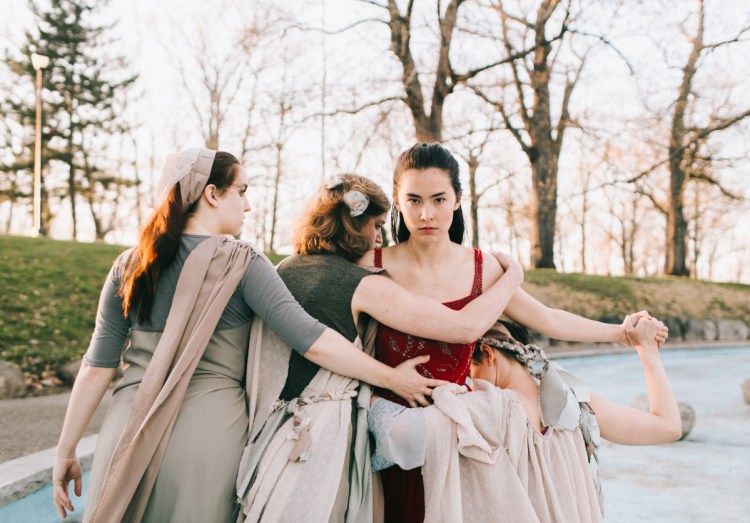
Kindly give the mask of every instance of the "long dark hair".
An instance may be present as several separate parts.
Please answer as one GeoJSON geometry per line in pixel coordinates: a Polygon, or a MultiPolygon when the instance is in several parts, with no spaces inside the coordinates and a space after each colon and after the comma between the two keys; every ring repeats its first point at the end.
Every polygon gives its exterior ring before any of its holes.
{"type": "MultiPolygon", "coordinates": [[[[141,232],[139,238],[126,267],[118,291],[123,300],[124,314],[127,318],[131,311],[138,310],[138,323],[149,323],[158,281],[161,271],[167,268],[173,261],[179,248],[181,235],[189,217],[196,211],[198,201],[184,208],[179,182],[168,193],[166,198],[153,214],[141,232]]],[[[223,194],[234,182],[238,172],[239,160],[229,153],[220,151],[216,153],[207,183],[216,186],[218,194],[223,194]]]]}
{"type": "MultiPolygon", "coordinates": [[[[400,154],[397,160],[393,176],[393,204],[391,210],[391,233],[396,243],[405,242],[410,236],[410,232],[403,222],[400,213],[396,207],[395,202],[397,198],[398,185],[401,177],[404,172],[411,169],[424,170],[432,168],[443,170],[449,177],[457,198],[461,196],[462,190],[459,178],[459,164],[449,151],[437,143],[418,143],[400,154]]],[[[453,218],[449,231],[450,240],[461,245],[465,231],[465,222],[460,205],[453,213],[453,218]]]]}

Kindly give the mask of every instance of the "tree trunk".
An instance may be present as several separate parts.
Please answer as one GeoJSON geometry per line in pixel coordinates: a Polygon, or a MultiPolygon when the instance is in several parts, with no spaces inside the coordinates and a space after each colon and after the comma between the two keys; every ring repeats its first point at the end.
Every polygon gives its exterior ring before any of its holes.
{"type": "Polygon", "coordinates": [[[438,116],[433,114],[429,116],[419,117],[413,114],[414,118],[414,129],[417,135],[417,141],[425,143],[442,142],[443,140],[442,125],[442,115],[438,116]]]}
{"type": "Polygon", "coordinates": [[[557,199],[557,183],[556,170],[552,170],[548,163],[539,161],[532,164],[532,181],[531,204],[532,223],[531,232],[531,265],[536,268],[556,268],[554,260],[554,243],[556,223],[557,199]]]}
{"type": "MultiPolygon", "coordinates": [[[[683,199],[686,178],[681,165],[670,169],[670,187],[669,210],[667,218],[667,251],[665,273],[676,276],[689,276],[690,272],[686,262],[687,258],[687,221],[684,216],[683,199]]],[[[680,164],[679,159],[669,162],[680,164]]]]}
{"type": "Polygon", "coordinates": [[[534,145],[529,156],[532,169],[531,212],[532,217],[531,238],[531,265],[536,268],[547,268],[556,269],[554,258],[554,245],[556,226],[557,196],[557,160],[551,135],[551,129],[549,113],[549,104],[547,103],[545,112],[543,104],[539,104],[535,110],[531,132],[531,140],[534,145]]]}
{"type": "Polygon", "coordinates": [[[274,243],[275,241],[278,211],[278,200],[280,180],[283,172],[282,165],[282,157],[283,145],[279,143],[276,146],[276,174],[274,180],[274,186],[271,222],[270,240],[269,245],[269,250],[273,251],[275,247],[274,243]]]}
{"type": "Polygon", "coordinates": [[[71,137],[68,150],[69,158],[68,164],[69,170],[68,182],[69,194],[71,205],[71,214],[73,231],[72,232],[72,239],[77,241],[77,224],[76,201],[75,167],[73,162],[72,139],[72,135],[71,137]]]}
{"type": "Polygon", "coordinates": [[[478,212],[479,196],[476,190],[476,174],[479,164],[478,159],[471,156],[468,163],[469,171],[469,180],[470,216],[472,231],[472,246],[475,248],[479,248],[479,231],[478,212]]]}
{"type": "Polygon", "coordinates": [[[665,273],[669,275],[680,276],[689,276],[690,272],[686,262],[687,258],[687,221],[684,215],[684,193],[688,178],[686,174],[685,153],[687,134],[685,121],[687,108],[692,90],[692,81],[697,70],[698,61],[704,47],[703,40],[704,23],[703,0],[699,2],[698,25],[692,44],[691,52],[683,69],[683,76],[676,101],[671,127],[669,147],[668,146],[669,160],[670,182],[667,218],[667,227],[665,273]]]}

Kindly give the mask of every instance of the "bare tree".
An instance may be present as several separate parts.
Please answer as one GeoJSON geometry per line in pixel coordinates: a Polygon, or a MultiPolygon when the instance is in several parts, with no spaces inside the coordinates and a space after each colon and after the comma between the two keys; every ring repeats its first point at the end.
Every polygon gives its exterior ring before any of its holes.
{"type": "Polygon", "coordinates": [[[219,57],[211,48],[211,36],[201,31],[183,33],[183,43],[191,50],[190,63],[178,58],[175,62],[183,86],[190,99],[190,103],[201,130],[206,148],[219,149],[221,133],[226,125],[228,113],[244,82],[247,60],[242,54],[231,52],[219,57]],[[193,77],[193,71],[197,71],[197,78],[193,77]]]}
{"type": "Polygon", "coordinates": [[[629,180],[634,182],[648,175],[666,164],[669,172],[669,189],[666,201],[660,201],[652,192],[645,193],[659,210],[667,217],[665,274],[679,276],[689,276],[691,271],[688,265],[688,222],[685,211],[685,191],[690,181],[700,181],[717,187],[727,198],[738,199],[738,195],[727,189],[711,171],[712,156],[707,150],[711,136],[730,128],[750,115],[750,108],[732,111],[721,115],[715,109],[708,119],[708,124],[700,124],[701,117],[696,114],[696,102],[702,98],[695,85],[696,76],[700,70],[702,58],[719,48],[740,42],[750,33],[750,25],[746,25],[730,38],[712,43],[705,42],[705,23],[704,0],[697,0],[696,26],[694,34],[688,36],[691,45],[689,53],[681,69],[681,81],[674,100],[670,123],[667,157],[629,180]]]}
{"type": "Polygon", "coordinates": [[[472,244],[473,248],[479,248],[480,227],[479,218],[480,201],[487,192],[509,178],[511,174],[506,172],[504,176],[491,176],[492,182],[481,188],[478,187],[478,174],[483,163],[485,150],[490,142],[491,137],[498,128],[492,124],[488,128],[473,130],[460,137],[448,140],[453,147],[454,152],[466,162],[468,169],[468,190],[469,212],[472,235],[472,244]]]}
{"type": "MultiPolygon", "coordinates": [[[[412,45],[416,1],[409,0],[404,8],[400,8],[396,0],[389,0],[381,2],[374,0],[359,0],[365,3],[377,6],[387,11],[387,18],[381,21],[388,25],[390,36],[390,50],[398,60],[401,66],[401,82],[404,95],[367,103],[367,105],[379,104],[385,101],[402,100],[406,105],[412,115],[417,142],[441,142],[443,138],[443,119],[445,102],[458,86],[482,73],[508,61],[508,56],[463,72],[457,71],[451,59],[451,51],[459,17],[459,10],[466,0],[450,0],[446,2],[439,0],[435,3],[439,41],[436,51],[436,68],[427,74],[420,74],[412,45]],[[434,78],[431,85],[424,85],[428,78],[434,78]]],[[[521,51],[523,55],[529,51],[521,51]]]]}
{"type": "Polygon", "coordinates": [[[532,178],[531,207],[532,211],[531,250],[532,265],[537,268],[555,268],[554,255],[558,188],[557,183],[558,164],[566,128],[574,124],[569,112],[570,101],[586,62],[586,51],[568,64],[559,57],[565,41],[571,38],[570,26],[574,21],[572,1],[544,0],[539,3],[534,16],[529,18],[512,12],[503,0],[495,0],[493,4],[500,18],[502,31],[501,42],[509,59],[507,65],[509,80],[507,86],[514,91],[514,99],[506,101],[505,83],[501,84],[502,92],[500,98],[488,94],[489,89],[474,85],[475,92],[498,111],[506,127],[519,144],[530,163],[532,178]],[[552,105],[553,73],[563,77],[562,94],[557,111],[552,105]],[[554,114],[559,115],[555,123],[554,114]]]}

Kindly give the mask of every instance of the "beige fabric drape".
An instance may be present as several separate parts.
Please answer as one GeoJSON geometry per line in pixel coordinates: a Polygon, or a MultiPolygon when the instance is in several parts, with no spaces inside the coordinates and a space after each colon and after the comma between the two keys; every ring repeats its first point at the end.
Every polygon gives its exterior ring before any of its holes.
{"type": "Polygon", "coordinates": [[[565,522],[598,522],[602,519],[596,490],[587,465],[587,456],[580,429],[568,430],[551,428],[543,436],[530,425],[525,410],[512,393],[477,379],[475,392],[467,394],[458,394],[463,388],[453,384],[437,388],[433,394],[434,406],[424,410],[427,427],[427,446],[423,473],[425,493],[425,521],[453,523],[464,521],[565,522]]]}
{"type": "MultiPolygon", "coordinates": [[[[299,397],[287,403],[277,400],[286,380],[290,350],[270,328],[257,321],[251,331],[246,387],[249,411],[249,443],[244,452],[238,476],[238,498],[242,506],[238,521],[293,521],[326,522],[346,512],[346,522],[366,522],[372,519],[372,481],[367,420],[371,390],[368,385],[321,368],[299,397]]],[[[366,350],[371,351],[376,331],[376,322],[370,321],[366,330],[361,334],[366,350]]]]}
{"type": "Polygon", "coordinates": [[[165,329],[138,389],[127,423],[113,455],[97,505],[86,517],[87,522],[139,522],[147,505],[172,428],[192,375],[227,304],[250,263],[252,250],[248,244],[217,236],[203,241],[188,257],[180,274],[165,329]]]}

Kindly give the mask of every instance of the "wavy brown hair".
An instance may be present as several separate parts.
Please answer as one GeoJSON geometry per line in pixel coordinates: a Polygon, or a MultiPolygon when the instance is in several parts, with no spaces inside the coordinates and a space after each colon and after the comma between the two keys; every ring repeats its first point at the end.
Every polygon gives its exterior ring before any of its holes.
{"type": "Polygon", "coordinates": [[[391,203],[379,185],[365,177],[352,174],[340,175],[341,184],[330,189],[325,186],[321,187],[316,196],[310,203],[298,222],[295,232],[295,252],[299,254],[331,254],[340,256],[352,262],[357,260],[373,247],[369,237],[362,229],[370,219],[386,213],[391,203]],[[343,198],[346,193],[353,190],[359,191],[369,198],[369,203],[363,214],[353,218],[343,198]]]}
{"type": "MultiPolygon", "coordinates": [[[[138,312],[138,323],[149,323],[159,277],[162,271],[173,262],[180,244],[180,237],[189,217],[194,213],[199,201],[184,209],[179,183],[170,190],[162,203],[155,211],[141,232],[138,241],[126,266],[118,291],[123,300],[123,310],[126,318],[134,310],[138,312]]],[[[229,153],[220,151],[216,154],[207,183],[216,186],[218,194],[223,194],[235,181],[240,164],[238,159],[229,153]]]]}

